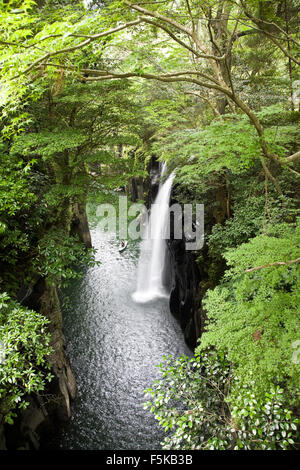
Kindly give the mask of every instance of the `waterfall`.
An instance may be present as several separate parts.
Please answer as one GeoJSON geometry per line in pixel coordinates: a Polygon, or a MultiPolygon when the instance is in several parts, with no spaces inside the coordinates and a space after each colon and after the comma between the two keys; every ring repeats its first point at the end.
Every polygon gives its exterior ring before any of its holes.
{"type": "MultiPolygon", "coordinates": [[[[169,204],[172,184],[175,174],[173,172],[164,183],[160,182],[158,193],[153,205],[151,207],[150,217],[146,229],[147,237],[141,243],[140,255],[138,267],[137,280],[137,288],[132,297],[137,302],[141,303],[150,301],[160,297],[168,297],[168,293],[163,282],[163,277],[166,255],[167,244],[165,239],[166,231],[169,221],[169,204]]],[[[166,171],[166,165],[164,162],[161,173],[161,179],[166,171]]]]}

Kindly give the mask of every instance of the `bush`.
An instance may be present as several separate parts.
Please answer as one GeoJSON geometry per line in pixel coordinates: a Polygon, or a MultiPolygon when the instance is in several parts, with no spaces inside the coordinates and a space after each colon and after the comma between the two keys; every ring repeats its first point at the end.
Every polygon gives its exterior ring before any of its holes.
{"type": "Polygon", "coordinates": [[[235,249],[228,250],[225,256],[229,268],[225,273],[223,283],[207,293],[206,298],[203,302],[206,309],[208,318],[207,331],[202,335],[201,344],[203,348],[214,347],[227,354],[230,361],[235,364],[237,374],[243,381],[250,383],[255,376],[256,393],[263,393],[270,388],[273,383],[283,383],[296,401],[297,395],[300,365],[292,361],[294,342],[299,339],[299,320],[298,311],[300,299],[299,288],[300,274],[299,263],[279,265],[271,265],[275,262],[288,262],[299,258],[300,228],[291,224],[280,224],[266,235],[259,235],[235,249]],[[248,272],[253,267],[258,269],[248,272]]]}
{"type": "Polygon", "coordinates": [[[36,272],[42,276],[47,277],[48,281],[58,285],[59,287],[66,286],[71,279],[76,279],[81,277],[82,273],[79,269],[88,266],[93,267],[99,263],[94,259],[95,250],[92,248],[86,250],[85,246],[75,236],[67,236],[64,230],[55,228],[48,231],[39,241],[37,249],[37,255],[33,264],[36,272]]]}
{"type": "Polygon", "coordinates": [[[283,391],[280,387],[273,386],[257,400],[250,384],[244,388],[234,373],[230,364],[224,355],[211,351],[202,351],[197,349],[194,357],[190,359],[186,356],[175,359],[171,356],[159,365],[162,376],[161,380],[157,380],[145,393],[152,398],[145,404],[155,416],[159,423],[168,433],[162,445],[164,449],[199,450],[212,450],[243,449],[264,450],[287,449],[293,446],[297,430],[298,420],[292,417],[291,411],[287,405],[283,391]]]}
{"type": "Polygon", "coordinates": [[[50,341],[50,335],[47,331],[48,320],[38,313],[23,307],[15,301],[11,300],[7,294],[0,294],[0,344],[1,348],[0,367],[0,422],[3,420],[8,423],[12,424],[17,409],[23,409],[27,407],[26,395],[33,393],[40,393],[44,388],[46,382],[51,380],[52,377],[47,359],[52,350],[49,345],[50,341]]]}

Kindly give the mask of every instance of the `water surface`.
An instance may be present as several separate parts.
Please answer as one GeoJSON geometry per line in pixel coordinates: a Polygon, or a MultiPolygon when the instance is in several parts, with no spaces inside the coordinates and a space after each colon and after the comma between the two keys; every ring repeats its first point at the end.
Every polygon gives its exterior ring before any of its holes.
{"type": "Polygon", "coordinates": [[[160,299],[152,303],[136,304],[131,297],[136,287],[138,243],[129,242],[127,249],[122,253],[118,253],[118,240],[107,240],[99,230],[91,230],[93,245],[97,250],[96,259],[100,261],[100,265],[89,269],[81,280],[74,282],[68,292],[71,304],[64,315],[64,331],[67,342],[67,350],[78,386],[78,397],[75,403],[73,416],[65,431],[60,446],[67,449],[103,449],[107,450],[146,449],[154,450],[159,448],[165,433],[158,426],[150,412],[142,408],[145,398],[143,391],[150,386],[159,375],[159,371],[156,365],[160,363],[163,355],[170,354],[177,356],[190,353],[184,342],[182,332],[177,322],[170,313],[167,299],[160,299]]]}

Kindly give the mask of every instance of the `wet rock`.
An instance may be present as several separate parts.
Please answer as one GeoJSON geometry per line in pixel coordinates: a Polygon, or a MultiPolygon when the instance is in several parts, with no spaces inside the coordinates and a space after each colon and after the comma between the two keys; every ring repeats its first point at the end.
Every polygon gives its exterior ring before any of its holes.
{"type": "Polygon", "coordinates": [[[186,251],[184,240],[174,240],[170,239],[169,244],[170,259],[171,271],[173,276],[171,289],[170,302],[170,310],[179,321],[184,333],[186,342],[192,349],[197,345],[197,340],[200,336],[204,320],[201,314],[201,300],[199,292],[199,286],[201,278],[196,259],[196,254],[190,251],[186,251]]]}
{"type": "Polygon", "coordinates": [[[5,433],[4,426],[2,425],[0,425],[0,450],[7,450],[6,443],[5,433]]]}
{"type": "Polygon", "coordinates": [[[31,292],[22,304],[39,312],[50,320],[48,327],[51,336],[50,345],[53,351],[49,357],[49,360],[54,377],[50,383],[43,392],[41,396],[37,395],[28,395],[25,400],[29,402],[29,406],[19,414],[13,425],[0,426],[0,449],[25,449],[36,450],[40,448],[40,443],[51,429],[55,429],[57,423],[68,420],[71,415],[71,405],[76,396],[76,384],[74,375],[71,368],[70,363],[65,353],[65,341],[62,331],[62,314],[56,286],[48,283],[45,279],[40,278],[33,287],[31,292]]]}
{"type": "Polygon", "coordinates": [[[59,414],[68,418],[71,416],[70,402],[76,397],[76,384],[74,375],[71,369],[69,361],[65,353],[64,346],[64,339],[62,331],[62,313],[56,287],[45,283],[45,289],[40,299],[40,306],[39,311],[50,320],[49,329],[51,336],[51,342],[50,344],[53,349],[53,351],[49,357],[52,369],[57,379],[58,390],[54,390],[54,393],[61,394],[64,399],[60,405],[65,409],[59,410],[59,414]]]}
{"type": "Polygon", "coordinates": [[[75,203],[72,208],[71,232],[71,234],[78,234],[79,238],[84,244],[88,248],[92,247],[91,237],[87,218],[86,209],[86,203],[79,204],[81,203],[75,203]]]}

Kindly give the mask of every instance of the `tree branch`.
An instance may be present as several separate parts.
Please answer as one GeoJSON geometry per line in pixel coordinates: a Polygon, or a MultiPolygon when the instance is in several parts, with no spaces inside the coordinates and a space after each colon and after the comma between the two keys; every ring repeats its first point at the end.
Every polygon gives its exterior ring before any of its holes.
{"type": "Polygon", "coordinates": [[[251,268],[244,271],[246,273],[255,271],[263,269],[268,267],[277,266],[289,265],[300,262],[300,258],[298,258],[293,260],[285,262],[276,262],[263,265],[251,268]]]}
{"type": "Polygon", "coordinates": [[[242,4],[246,15],[254,21],[254,19],[261,24],[263,24],[262,23],[266,25],[273,26],[280,32],[284,34],[287,37],[285,38],[279,38],[278,36],[278,39],[282,39],[288,41],[294,42],[296,45],[300,46],[300,45],[295,39],[290,36],[288,32],[283,29],[278,25],[276,23],[267,21],[261,18],[260,19],[253,17],[255,16],[250,15],[250,13],[246,11],[244,2],[241,2],[242,4]]]}
{"type": "Polygon", "coordinates": [[[135,77],[152,78],[154,79],[159,77],[164,78],[169,78],[181,76],[186,75],[194,75],[199,76],[207,80],[211,81],[220,87],[219,82],[213,77],[197,70],[187,70],[176,72],[167,73],[159,75],[153,74],[140,74],[135,72],[131,72],[120,74],[108,71],[109,70],[85,69],[80,69],[80,71],[77,67],[70,65],[66,65],[49,62],[41,64],[44,66],[49,66],[56,67],[59,69],[67,69],[77,71],[81,74],[88,74],[92,77],[83,77],[82,76],[83,80],[89,78],[106,77],[126,78],[135,77]]]}
{"type": "MultiPolygon", "coordinates": [[[[273,34],[272,34],[263,27],[263,25],[267,23],[267,22],[258,18],[254,16],[248,11],[244,1],[241,0],[241,4],[247,17],[256,25],[259,27],[259,30],[273,41],[276,46],[291,60],[297,64],[300,65],[300,61],[290,54],[288,50],[283,46],[280,43],[274,36],[273,34]]],[[[277,27],[280,31],[284,32],[286,36],[288,36],[285,32],[274,23],[268,23],[277,27]]],[[[289,41],[293,39],[289,37],[289,41]]]]}
{"type": "Polygon", "coordinates": [[[287,163],[288,162],[292,162],[299,158],[300,158],[300,151],[297,152],[286,158],[287,163]]]}
{"type": "Polygon", "coordinates": [[[102,71],[99,71],[99,76],[89,77],[82,77],[82,81],[93,81],[110,79],[127,78],[135,77],[136,78],[143,78],[150,79],[167,82],[185,82],[194,83],[203,87],[217,90],[223,93],[232,98],[232,94],[230,90],[214,83],[201,82],[201,81],[194,78],[188,77],[182,77],[182,75],[186,75],[193,74],[202,76],[205,75],[195,71],[187,71],[170,74],[159,75],[147,73],[137,73],[133,72],[123,73],[115,73],[109,72],[105,76],[102,71]]]}
{"type": "Polygon", "coordinates": [[[199,94],[198,93],[185,91],[185,94],[189,95],[196,96],[201,99],[205,101],[212,110],[214,114],[214,116],[220,116],[220,114],[217,108],[213,106],[213,105],[210,99],[199,94]]]}
{"type": "Polygon", "coordinates": [[[188,11],[192,25],[192,29],[194,33],[195,31],[195,25],[194,20],[191,9],[190,5],[189,0],[186,0],[186,3],[188,11]]]}
{"type": "Polygon", "coordinates": [[[180,39],[169,29],[165,26],[150,19],[144,16],[140,16],[142,17],[139,17],[142,21],[153,25],[165,31],[169,36],[183,47],[190,51],[192,53],[198,58],[211,59],[220,61],[224,60],[225,56],[216,57],[216,56],[208,54],[201,54],[195,49],[185,43],[180,39]]]}
{"type": "Polygon", "coordinates": [[[76,50],[84,47],[90,43],[95,40],[109,35],[127,28],[141,23],[140,19],[132,21],[106,31],[96,34],[90,36],[84,41],[74,46],[72,46],[52,52],[50,52],[39,58],[35,61],[21,73],[14,77],[15,78],[19,77],[20,75],[28,73],[31,70],[51,57],[62,54],[72,52],[76,50]]]}
{"type": "Polygon", "coordinates": [[[131,8],[148,16],[150,16],[154,18],[162,20],[162,21],[171,25],[188,35],[192,37],[192,31],[182,25],[175,20],[160,14],[157,12],[149,10],[125,0],[125,4],[131,8]]]}

